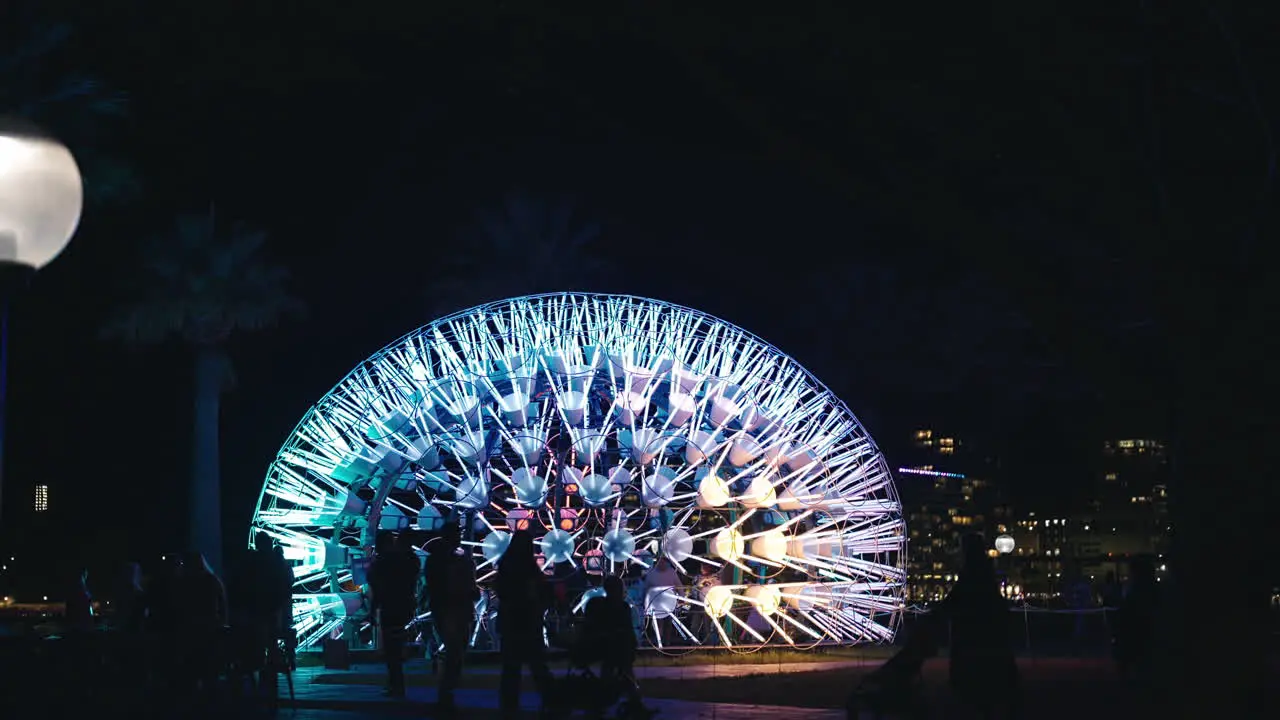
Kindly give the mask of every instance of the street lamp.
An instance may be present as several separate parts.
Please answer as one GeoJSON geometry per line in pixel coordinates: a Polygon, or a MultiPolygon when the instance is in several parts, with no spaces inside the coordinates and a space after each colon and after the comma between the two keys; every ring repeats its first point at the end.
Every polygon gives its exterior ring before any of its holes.
{"type": "Polygon", "coordinates": [[[1001,554],[1007,555],[1013,551],[1015,547],[1015,540],[1010,536],[1005,534],[997,537],[994,542],[995,549],[1001,554]]]}
{"type": "Polygon", "coordinates": [[[30,275],[54,259],[66,246],[76,230],[83,206],[83,186],[79,169],[70,151],[59,142],[28,122],[18,119],[0,118],[0,527],[2,527],[5,415],[7,400],[8,330],[10,300],[23,286],[30,275]]]}

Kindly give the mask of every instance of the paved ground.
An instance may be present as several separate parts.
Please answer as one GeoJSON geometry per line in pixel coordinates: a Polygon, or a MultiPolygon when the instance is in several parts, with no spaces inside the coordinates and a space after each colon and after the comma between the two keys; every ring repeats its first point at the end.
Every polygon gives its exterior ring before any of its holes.
{"type": "MultiPolygon", "coordinates": [[[[423,714],[436,699],[435,688],[412,684],[404,701],[385,698],[380,684],[351,684],[352,680],[378,680],[386,670],[382,665],[354,665],[349,671],[326,670],[322,668],[300,668],[294,679],[297,714],[298,720],[331,720],[329,715],[307,715],[302,713],[344,711],[358,711],[361,717],[402,716],[408,714],[423,714]]],[[[832,710],[790,708],[773,705],[741,705],[718,703],[702,703],[660,699],[646,699],[646,705],[657,710],[660,720],[774,720],[778,717],[803,717],[815,720],[839,720],[845,713],[832,710]]],[[[637,668],[640,678],[657,677],[686,680],[747,674],[743,671],[778,670],[792,668],[792,664],[769,666],[734,665],[637,668]]],[[[459,690],[456,698],[462,717],[479,718],[496,715],[499,700],[493,690],[459,690]]],[[[522,708],[532,716],[539,706],[539,697],[533,693],[524,693],[521,699],[522,708]]],[[[425,662],[415,660],[406,668],[411,677],[428,673],[425,662]]],[[[491,665],[468,668],[471,675],[494,675],[500,671],[491,665]]],[[[800,663],[804,670],[845,666],[846,663],[800,663]]]]}
{"type": "MultiPolygon", "coordinates": [[[[645,702],[659,712],[659,719],[774,720],[779,717],[802,717],[820,720],[844,718],[843,710],[829,709],[840,704],[859,676],[882,663],[880,659],[870,658],[808,663],[726,664],[644,667],[636,668],[643,689],[646,683],[655,692],[691,681],[721,684],[728,697],[750,698],[750,702],[771,704],[726,704],[650,698],[645,702]],[[811,694],[816,684],[826,697],[808,697],[809,703],[792,699],[790,704],[810,707],[790,707],[784,698],[774,699],[774,694],[788,689],[811,694]],[[792,676],[753,686],[749,677],[763,674],[792,676]],[[806,684],[805,676],[826,680],[806,684]]],[[[416,660],[407,666],[411,686],[406,701],[392,701],[381,695],[385,667],[365,662],[343,672],[314,667],[301,669],[295,679],[298,708],[356,711],[387,715],[424,712],[435,699],[434,681],[425,662],[416,660]]],[[[1095,658],[1047,658],[1019,660],[1025,691],[1033,703],[1041,705],[1038,714],[1046,719],[1079,714],[1073,709],[1081,699],[1096,712],[1110,707],[1115,675],[1108,661],[1095,658]]],[[[496,716],[497,696],[493,689],[467,689],[459,691],[458,701],[468,717],[496,716]]],[[[924,666],[925,694],[936,708],[946,704],[947,660],[935,658],[924,666]]],[[[499,668],[484,665],[466,668],[472,682],[463,684],[494,686],[499,668]]],[[[529,692],[522,697],[522,706],[531,713],[538,707],[538,696],[529,692]]],[[[564,668],[553,666],[558,675],[564,668]]]]}

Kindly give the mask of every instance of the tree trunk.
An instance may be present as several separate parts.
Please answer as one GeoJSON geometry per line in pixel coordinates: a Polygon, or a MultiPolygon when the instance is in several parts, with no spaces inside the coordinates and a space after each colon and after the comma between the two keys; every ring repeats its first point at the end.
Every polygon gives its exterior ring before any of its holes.
{"type": "Polygon", "coordinates": [[[193,460],[189,501],[189,515],[190,547],[203,554],[216,573],[222,572],[222,525],[220,469],[220,402],[223,385],[224,357],[217,347],[201,346],[196,349],[194,388],[193,460]]]}

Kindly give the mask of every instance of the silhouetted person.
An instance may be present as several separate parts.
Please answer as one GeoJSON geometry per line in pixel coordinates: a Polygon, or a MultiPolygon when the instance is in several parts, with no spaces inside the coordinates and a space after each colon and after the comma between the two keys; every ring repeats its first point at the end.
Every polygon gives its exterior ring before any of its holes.
{"type": "Polygon", "coordinates": [[[147,617],[147,599],[143,584],[142,567],[134,561],[126,564],[122,572],[115,596],[114,625],[117,630],[132,634],[142,633],[147,617]]]}
{"type": "Polygon", "coordinates": [[[182,654],[188,646],[181,634],[182,591],[183,565],[181,557],[175,554],[162,557],[162,562],[146,588],[147,615],[145,627],[148,662],[157,691],[168,695],[177,689],[182,669],[182,654]]]}
{"type": "Polygon", "coordinates": [[[242,672],[273,709],[276,705],[278,692],[277,675],[284,667],[285,659],[280,650],[280,642],[291,630],[293,572],[280,547],[276,545],[269,534],[260,531],[255,538],[255,549],[245,554],[237,565],[232,600],[234,635],[236,639],[238,665],[242,672]]]}
{"type": "Polygon", "coordinates": [[[1124,680],[1131,682],[1141,682],[1147,679],[1153,657],[1153,647],[1156,636],[1156,617],[1160,605],[1159,588],[1156,579],[1154,563],[1150,557],[1142,556],[1133,559],[1130,564],[1130,586],[1117,611],[1115,623],[1115,656],[1119,672],[1124,680]]]}
{"type": "Polygon", "coordinates": [[[497,621],[501,642],[501,657],[500,704],[505,716],[518,715],[522,666],[528,665],[544,704],[552,686],[552,678],[546,663],[543,629],[543,616],[551,601],[548,583],[535,557],[533,536],[526,531],[516,531],[498,564],[496,587],[499,604],[497,621]]]}
{"type": "Polygon", "coordinates": [[[444,673],[440,680],[438,694],[440,711],[454,711],[454,693],[460,678],[463,662],[474,623],[474,608],[479,596],[472,556],[461,546],[461,530],[456,522],[448,522],[442,528],[440,537],[429,546],[430,550],[426,563],[427,586],[431,611],[436,630],[444,647],[444,673]]]}
{"type": "Polygon", "coordinates": [[[223,582],[213,571],[201,553],[192,551],[183,554],[183,569],[178,584],[180,631],[186,652],[185,666],[189,679],[196,688],[211,692],[221,669],[224,650],[223,633],[228,621],[226,592],[223,582]]]}
{"type": "Polygon", "coordinates": [[[1114,571],[1108,571],[1105,575],[1100,597],[1100,601],[1103,607],[1113,610],[1119,608],[1122,598],[1122,593],[1114,571]]]}
{"type": "Polygon", "coordinates": [[[381,629],[384,655],[388,668],[388,694],[394,697],[402,697],[406,694],[403,665],[409,625],[413,620],[417,604],[416,595],[420,570],[419,560],[413,552],[405,548],[396,534],[383,531],[377,537],[377,555],[369,571],[369,579],[372,592],[371,611],[381,629]]]}
{"type": "Polygon", "coordinates": [[[981,534],[969,534],[962,539],[963,566],[958,580],[939,608],[951,623],[950,660],[950,683],[955,698],[969,711],[980,717],[995,717],[1002,710],[1011,715],[1017,706],[1017,668],[1008,637],[1009,614],[1007,601],[1001,596],[993,565],[988,555],[985,540],[981,534]]]}
{"type": "Polygon", "coordinates": [[[147,621],[147,598],[145,593],[141,566],[135,562],[129,562],[123,568],[115,590],[112,624],[115,631],[112,645],[114,649],[116,660],[114,671],[130,689],[140,689],[146,678],[146,658],[143,632],[147,621]]]}
{"type": "Polygon", "coordinates": [[[92,598],[87,586],[88,578],[88,570],[82,570],[77,573],[66,597],[64,623],[68,632],[81,633],[92,631],[95,627],[94,614],[92,606],[92,598]]]}
{"type": "MultiPolygon", "coordinates": [[[[606,593],[590,600],[585,609],[585,625],[578,659],[587,662],[599,661],[601,665],[601,676],[605,681],[615,683],[617,688],[636,702],[640,700],[634,677],[633,667],[637,646],[637,640],[632,621],[632,609],[627,600],[626,589],[621,578],[613,574],[604,579],[603,587],[606,593]]],[[[672,587],[666,585],[654,587],[672,587]]]]}

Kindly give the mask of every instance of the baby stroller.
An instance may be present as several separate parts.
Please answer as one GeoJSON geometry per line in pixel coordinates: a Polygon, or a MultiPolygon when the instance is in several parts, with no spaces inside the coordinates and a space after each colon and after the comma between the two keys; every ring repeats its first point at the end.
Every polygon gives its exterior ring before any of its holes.
{"type": "Polygon", "coordinates": [[[922,672],[923,662],[937,654],[938,644],[930,622],[926,621],[916,628],[902,648],[881,666],[864,676],[847,700],[846,711],[848,720],[858,720],[864,710],[877,719],[891,715],[895,716],[924,718],[928,716],[929,709],[924,699],[922,672]]]}

